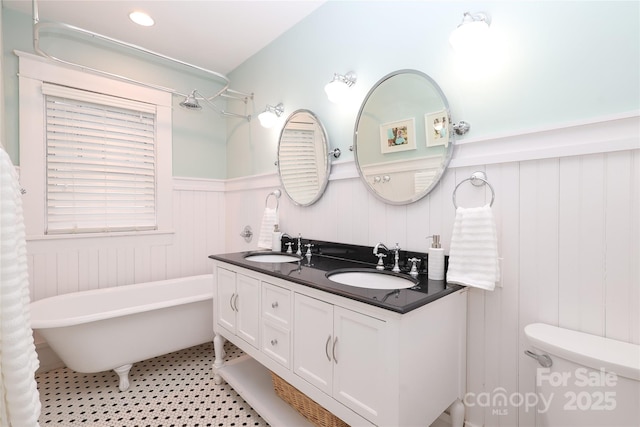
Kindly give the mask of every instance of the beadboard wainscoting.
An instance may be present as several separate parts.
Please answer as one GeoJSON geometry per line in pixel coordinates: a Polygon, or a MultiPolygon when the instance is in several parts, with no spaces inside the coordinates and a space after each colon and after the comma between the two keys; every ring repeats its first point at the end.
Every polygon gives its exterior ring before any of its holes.
{"type": "Polygon", "coordinates": [[[211,273],[208,255],[225,251],[224,233],[225,215],[224,181],[183,178],[174,178],[173,191],[173,229],[172,233],[90,237],[61,237],[29,240],[27,244],[29,271],[32,301],[65,293],[211,273]]]}
{"type": "MultiPolygon", "coordinates": [[[[418,202],[405,206],[386,205],[368,192],[358,177],[353,162],[335,162],[326,194],[311,207],[297,207],[283,194],[279,205],[280,229],[294,237],[299,233],[308,238],[373,246],[378,242],[424,252],[429,244],[426,235],[441,234],[444,250],[448,253],[455,212],[451,196],[456,184],[478,170],[484,171],[496,193],[493,207],[498,233],[503,285],[492,292],[471,289],[468,306],[467,377],[467,426],[535,426],[535,408],[488,406],[478,395],[516,397],[535,392],[536,362],[522,353],[530,347],[523,333],[524,325],[541,322],[640,344],[640,139],[637,114],[629,117],[544,130],[490,140],[459,145],[451,166],[434,191],[418,202]]],[[[257,237],[247,244],[239,234],[246,224],[258,231],[267,194],[281,185],[275,173],[228,181],[226,194],[227,214],[227,251],[256,249],[257,237]]],[[[479,206],[491,200],[490,188],[460,185],[457,195],[458,204],[464,207],[479,206]]]]}

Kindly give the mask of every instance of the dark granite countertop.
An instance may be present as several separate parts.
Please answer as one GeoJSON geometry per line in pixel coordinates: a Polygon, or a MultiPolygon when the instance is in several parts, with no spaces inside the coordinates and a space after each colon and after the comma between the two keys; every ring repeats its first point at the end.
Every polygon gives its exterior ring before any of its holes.
{"type": "MultiPolygon", "coordinates": [[[[444,281],[428,280],[426,271],[422,270],[415,280],[416,286],[407,289],[389,290],[381,290],[355,287],[334,282],[327,278],[326,273],[333,270],[349,268],[370,269],[375,271],[375,264],[362,261],[364,257],[373,258],[371,248],[323,242],[316,242],[313,255],[309,258],[303,256],[298,262],[278,263],[266,263],[250,261],[244,258],[249,254],[260,253],[274,253],[270,251],[259,252],[255,251],[210,255],[209,258],[324,291],[400,313],[406,313],[456,291],[464,287],[454,284],[448,284],[444,281]]],[[[401,252],[404,266],[408,257],[417,256],[424,260],[425,254],[401,252]]],[[[397,273],[403,276],[411,278],[407,273],[397,273]]],[[[387,266],[387,273],[392,274],[387,266]]],[[[403,269],[408,271],[408,266],[403,269]]],[[[425,261],[420,265],[426,265],[425,261]]]]}

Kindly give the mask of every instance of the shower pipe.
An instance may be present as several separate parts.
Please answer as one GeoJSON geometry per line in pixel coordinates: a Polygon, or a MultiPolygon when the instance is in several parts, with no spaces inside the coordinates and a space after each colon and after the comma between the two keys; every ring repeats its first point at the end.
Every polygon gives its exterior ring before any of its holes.
{"type": "Polygon", "coordinates": [[[46,52],[41,48],[39,43],[41,30],[48,28],[66,29],[87,35],[93,38],[98,39],[112,43],[172,62],[185,66],[210,75],[224,82],[224,87],[212,96],[208,97],[201,96],[210,106],[220,114],[226,116],[240,117],[250,121],[251,115],[243,115],[229,112],[220,109],[210,101],[218,97],[224,97],[241,100],[246,104],[249,99],[253,99],[253,94],[246,94],[229,88],[230,81],[229,78],[222,74],[178,59],[173,58],[139,46],[64,23],[60,23],[50,22],[46,23],[40,22],[37,0],[32,0],[33,28],[33,45],[35,52],[44,57],[63,64],[138,85],[159,90],[180,96],[187,97],[187,95],[165,87],[143,82],[124,76],[70,62],[51,55],[46,52]]]}

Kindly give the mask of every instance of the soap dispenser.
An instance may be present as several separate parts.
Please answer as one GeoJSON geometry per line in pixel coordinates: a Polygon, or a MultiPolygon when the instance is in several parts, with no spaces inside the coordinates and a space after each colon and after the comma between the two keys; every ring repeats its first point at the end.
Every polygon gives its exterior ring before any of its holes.
{"type": "Polygon", "coordinates": [[[272,251],[279,252],[281,252],[281,241],[282,233],[279,229],[279,225],[275,223],[274,228],[274,230],[272,234],[272,251]]]}
{"type": "Polygon", "coordinates": [[[428,279],[433,280],[444,280],[445,276],[444,267],[444,252],[441,246],[440,241],[440,235],[435,235],[431,236],[428,236],[434,238],[431,246],[428,250],[428,279]]]}

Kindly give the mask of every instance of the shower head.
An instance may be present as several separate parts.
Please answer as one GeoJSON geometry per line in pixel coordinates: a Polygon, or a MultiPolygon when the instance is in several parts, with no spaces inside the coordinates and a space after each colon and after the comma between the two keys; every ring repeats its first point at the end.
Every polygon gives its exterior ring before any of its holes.
{"type": "Polygon", "coordinates": [[[199,110],[202,108],[198,101],[196,97],[196,90],[193,90],[190,95],[187,96],[179,105],[182,107],[193,110],[199,110]]]}
{"type": "Polygon", "coordinates": [[[251,121],[251,115],[243,115],[229,112],[222,110],[210,100],[222,94],[218,93],[214,97],[208,98],[200,94],[197,90],[193,90],[179,105],[189,110],[202,110],[199,100],[205,101],[211,108],[220,114],[224,116],[230,116],[242,118],[251,121]]]}

